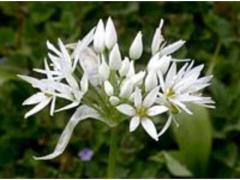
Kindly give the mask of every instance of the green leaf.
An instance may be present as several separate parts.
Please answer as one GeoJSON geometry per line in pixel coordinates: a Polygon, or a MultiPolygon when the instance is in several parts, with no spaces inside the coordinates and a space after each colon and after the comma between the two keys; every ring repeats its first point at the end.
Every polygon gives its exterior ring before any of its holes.
{"type": "Polygon", "coordinates": [[[163,152],[163,154],[165,158],[167,167],[171,174],[178,177],[191,177],[192,175],[192,173],[188,170],[186,166],[181,163],[176,159],[169,153],[167,152],[163,152]]]}
{"type": "Polygon", "coordinates": [[[173,132],[176,140],[180,149],[180,153],[186,163],[187,167],[192,172],[195,177],[204,177],[207,167],[209,156],[211,150],[212,140],[212,130],[208,113],[206,109],[200,106],[192,105],[191,108],[193,115],[190,115],[183,113],[175,116],[180,126],[179,127],[173,126],[173,132]]]}
{"type": "Polygon", "coordinates": [[[17,73],[16,69],[12,68],[4,67],[5,66],[0,66],[0,85],[1,85],[5,82],[12,79],[16,79],[17,78],[16,73],[17,73]]]}

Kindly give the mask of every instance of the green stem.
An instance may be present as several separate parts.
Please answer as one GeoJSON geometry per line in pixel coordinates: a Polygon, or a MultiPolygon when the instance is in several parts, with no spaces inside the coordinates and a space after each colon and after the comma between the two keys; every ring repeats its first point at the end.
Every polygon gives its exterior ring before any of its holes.
{"type": "Polygon", "coordinates": [[[220,40],[218,40],[215,51],[213,55],[213,57],[211,62],[209,66],[209,69],[207,71],[207,75],[211,75],[213,72],[213,70],[217,62],[217,57],[220,51],[221,47],[221,45],[222,45],[220,40]]]}
{"type": "Polygon", "coordinates": [[[118,128],[115,127],[111,128],[111,133],[110,144],[110,148],[108,161],[107,178],[111,179],[114,178],[115,174],[116,164],[117,148],[117,129],[118,128]]]}

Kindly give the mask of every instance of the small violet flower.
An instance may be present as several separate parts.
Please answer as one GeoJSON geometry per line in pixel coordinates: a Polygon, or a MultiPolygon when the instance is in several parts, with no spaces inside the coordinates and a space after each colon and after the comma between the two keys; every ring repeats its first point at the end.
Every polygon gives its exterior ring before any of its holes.
{"type": "Polygon", "coordinates": [[[91,149],[87,148],[85,148],[78,153],[79,158],[83,161],[90,161],[92,158],[94,154],[94,153],[91,149]]]}

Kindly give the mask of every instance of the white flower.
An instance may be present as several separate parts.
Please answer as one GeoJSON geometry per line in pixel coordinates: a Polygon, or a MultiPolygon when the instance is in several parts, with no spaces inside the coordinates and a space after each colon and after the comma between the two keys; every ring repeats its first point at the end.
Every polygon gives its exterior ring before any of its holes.
{"type": "Polygon", "coordinates": [[[48,57],[51,60],[49,66],[46,58],[44,61],[44,69],[34,69],[35,71],[44,75],[44,79],[38,79],[27,76],[19,75],[20,78],[26,81],[39,91],[23,102],[23,105],[34,105],[33,109],[26,113],[25,118],[27,118],[38,112],[50,104],[50,115],[60,111],[75,108],[76,110],[66,126],[53,153],[46,156],[35,158],[43,160],[55,158],[63,152],[67,145],[74,129],[79,122],[88,118],[97,119],[104,122],[110,127],[115,127],[127,117],[131,117],[129,127],[130,132],[134,131],[140,124],[144,129],[154,140],[158,141],[159,137],[164,134],[170,126],[172,122],[176,122],[175,114],[183,111],[190,114],[192,113],[188,108],[188,104],[192,103],[211,108],[214,108],[214,101],[209,97],[203,97],[201,91],[206,87],[210,85],[211,76],[199,77],[204,65],[197,66],[193,69],[193,62],[190,64],[186,63],[178,72],[176,62],[182,62],[189,59],[181,59],[173,58],[171,55],[184,45],[185,41],[181,40],[175,42],[171,44],[167,45],[162,34],[163,20],[161,20],[159,25],[154,34],[151,46],[152,56],[149,61],[146,68],[139,70],[135,69],[135,60],[141,58],[143,51],[143,44],[141,30],[136,36],[129,49],[129,57],[122,56],[117,41],[117,33],[111,18],[109,17],[105,28],[102,20],[100,19],[97,25],[82,39],[74,43],[66,45],[58,38],[58,49],[47,40],[47,46],[49,50],[48,57]],[[168,119],[159,133],[154,124],[154,117],[166,112],[168,112],[168,119]],[[68,104],[58,109],[55,109],[57,99],[64,99],[68,104]],[[121,57],[125,57],[123,61],[121,57]]]}
{"type": "MultiPolygon", "coordinates": [[[[69,53],[65,46],[61,40],[62,39],[58,39],[58,44],[60,48],[60,50],[58,50],[54,47],[55,46],[48,41],[47,40],[47,45],[48,49],[53,53],[48,53],[49,59],[51,60],[53,68],[53,71],[49,72],[55,77],[52,78],[56,79],[60,79],[65,78],[74,71],[76,67],[77,61],[73,62],[69,53]]],[[[45,70],[39,69],[35,69],[33,70],[39,73],[46,74],[46,68],[45,70]]]]}
{"type": "Polygon", "coordinates": [[[130,47],[129,51],[129,55],[131,59],[136,60],[134,59],[139,59],[141,56],[143,52],[143,45],[142,38],[142,34],[140,31],[136,36],[130,47]]]}
{"type": "Polygon", "coordinates": [[[141,92],[137,87],[134,94],[134,106],[128,105],[130,104],[122,104],[116,107],[122,113],[128,116],[132,117],[130,123],[130,127],[129,125],[130,132],[134,131],[139,125],[141,122],[141,124],[145,130],[151,137],[157,141],[158,141],[158,134],[155,126],[151,119],[151,117],[161,114],[167,111],[169,109],[168,108],[162,105],[154,105],[154,104],[156,100],[159,89],[159,86],[148,93],[144,99],[143,100],[141,92]]]}
{"type": "Polygon", "coordinates": [[[118,44],[115,44],[115,45],[111,51],[109,57],[109,65],[110,69],[115,70],[119,70],[121,67],[121,56],[118,44]]]}
{"type": "Polygon", "coordinates": [[[105,34],[103,21],[100,19],[97,25],[96,30],[94,37],[94,41],[93,42],[94,48],[96,52],[101,53],[104,51],[105,45],[105,34]]]}
{"type": "Polygon", "coordinates": [[[105,44],[106,46],[109,50],[113,48],[113,47],[117,42],[117,35],[115,27],[112,21],[111,17],[109,17],[106,25],[105,34],[105,44]]]}
{"type": "Polygon", "coordinates": [[[192,113],[187,107],[187,103],[192,103],[211,108],[214,108],[213,103],[214,105],[214,101],[209,97],[203,97],[199,91],[206,87],[210,85],[210,83],[209,83],[212,78],[212,76],[208,76],[199,78],[202,68],[203,70],[203,65],[195,66],[197,67],[192,68],[193,64],[193,62],[190,64],[186,63],[177,73],[176,63],[174,62],[173,62],[165,78],[165,80],[160,72],[159,75],[158,73],[159,77],[162,91],[160,101],[162,101],[161,99],[165,100],[168,105],[170,110],[174,113],[176,113],[182,110],[189,114],[193,114],[192,113]]]}

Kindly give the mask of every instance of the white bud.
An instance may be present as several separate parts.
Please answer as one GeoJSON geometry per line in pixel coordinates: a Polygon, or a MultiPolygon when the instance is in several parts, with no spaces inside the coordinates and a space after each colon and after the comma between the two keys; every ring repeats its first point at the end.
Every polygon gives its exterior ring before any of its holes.
{"type": "Polygon", "coordinates": [[[121,77],[126,76],[129,70],[130,66],[130,62],[128,58],[126,56],[122,63],[121,67],[119,71],[119,73],[121,77]]]}
{"type": "Polygon", "coordinates": [[[164,20],[163,22],[163,19],[161,19],[159,27],[157,28],[153,37],[152,43],[151,45],[152,55],[156,54],[159,50],[160,48],[161,43],[165,40],[164,39],[162,35],[161,31],[163,24],[164,20]]]}
{"type": "Polygon", "coordinates": [[[149,72],[151,71],[158,72],[156,71],[161,71],[163,75],[164,74],[165,74],[169,66],[171,60],[171,56],[162,56],[160,59],[160,53],[158,53],[154,55],[150,60],[147,66],[147,68],[149,72]]]}
{"type": "Polygon", "coordinates": [[[113,87],[109,81],[105,81],[104,84],[104,90],[105,92],[108,96],[112,96],[114,92],[114,91],[113,87]]]}
{"type": "Polygon", "coordinates": [[[162,74],[165,74],[167,71],[169,67],[171,59],[171,56],[165,56],[161,57],[161,59],[159,61],[160,71],[161,69],[162,74]]]}
{"type": "Polygon", "coordinates": [[[86,93],[88,90],[88,78],[86,73],[84,73],[80,82],[81,91],[84,93],[86,93]]]}
{"type": "Polygon", "coordinates": [[[109,17],[106,25],[105,34],[105,44],[108,49],[112,49],[115,44],[116,44],[117,40],[117,35],[115,27],[111,18],[112,17],[109,17]]]}
{"type": "Polygon", "coordinates": [[[119,70],[121,67],[121,56],[118,44],[115,44],[111,52],[110,51],[109,59],[109,63],[110,69],[115,70],[119,70]]]}
{"type": "Polygon", "coordinates": [[[130,79],[134,86],[141,84],[143,80],[146,73],[145,71],[142,71],[132,76],[131,79],[130,79]]]}
{"type": "Polygon", "coordinates": [[[93,42],[94,48],[96,51],[96,52],[100,53],[104,51],[105,46],[104,37],[105,36],[104,27],[103,21],[100,19],[97,25],[96,30],[94,36],[94,40],[93,42]]]}
{"type": "Polygon", "coordinates": [[[136,60],[134,59],[139,59],[141,56],[143,52],[143,45],[142,38],[142,34],[140,31],[136,36],[130,47],[129,54],[131,59],[136,60]]]}
{"type": "Polygon", "coordinates": [[[150,71],[146,77],[145,82],[145,91],[147,92],[157,87],[158,83],[156,72],[150,71]]]}
{"type": "Polygon", "coordinates": [[[133,84],[130,80],[126,80],[125,83],[124,81],[120,89],[120,97],[125,97],[126,98],[130,96],[133,90],[133,84]]]}
{"type": "Polygon", "coordinates": [[[158,64],[160,57],[159,53],[158,53],[153,56],[151,58],[148,63],[147,67],[148,71],[158,71],[158,68],[159,70],[158,64]]]}
{"type": "Polygon", "coordinates": [[[115,96],[111,96],[109,99],[110,103],[115,106],[115,105],[119,104],[120,100],[119,98],[115,96]]]}
{"type": "Polygon", "coordinates": [[[134,61],[132,61],[131,60],[130,65],[128,72],[126,76],[129,77],[133,76],[135,73],[134,61]]]}
{"type": "Polygon", "coordinates": [[[108,65],[107,65],[105,60],[103,59],[102,58],[102,62],[99,67],[99,72],[100,76],[103,81],[107,80],[110,74],[110,69],[108,65]]]}

